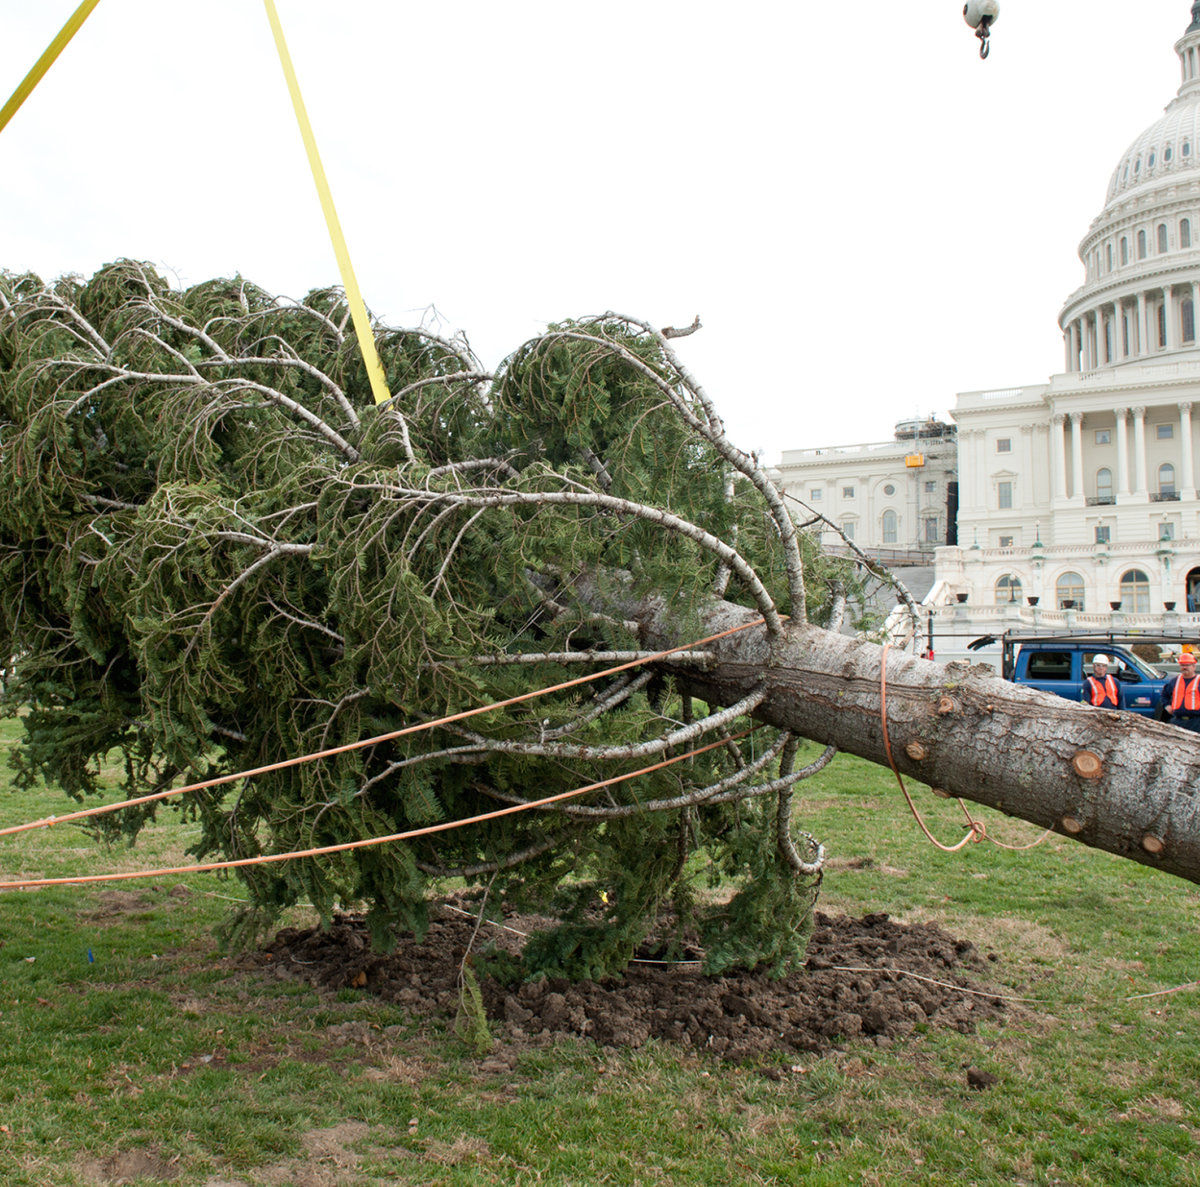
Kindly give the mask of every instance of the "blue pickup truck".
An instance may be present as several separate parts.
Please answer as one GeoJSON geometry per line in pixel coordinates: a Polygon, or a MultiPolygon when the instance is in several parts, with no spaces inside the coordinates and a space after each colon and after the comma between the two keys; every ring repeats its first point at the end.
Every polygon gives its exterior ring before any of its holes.
{"type": "Polygon", "coordinates": [[[969,646],[972,651],[999,643],[1002,649],[1001,674],[1007,679],[1075,701],[1081,700],[1083,681],[1090,674],[1094,654],[1103,653],[1110,658],[1109,672],[1123,685],[1126,709],[1150,717],[1162,719],[1163,688],[1172,678],[1135,654],[1132,642],[1167,643],[1179,644],[1185,640],[1155,636],[1149,639],[1104,635],[1036,635],[1009,631],[1002,636],[989,636],[973,641],[969,646]]]}

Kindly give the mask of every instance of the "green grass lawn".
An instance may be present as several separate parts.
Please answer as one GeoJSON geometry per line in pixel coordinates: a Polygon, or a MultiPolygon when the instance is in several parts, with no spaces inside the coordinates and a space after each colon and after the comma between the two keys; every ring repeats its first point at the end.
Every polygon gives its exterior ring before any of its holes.
{"type": "MultiPolygon", "coordinates": [[[[735,1067],[663,1044],[619,1054],[582,1043],[475,1059],[454,1037],[415,1026],[400,1008],[348,990],[332,998],[244,967],[218,952],[211,931],[241,891],[237,882],[202,876],[0,894],[0,1181],[8,1187],[170,1182],[182,1185],[479,1184],[1200,1184],[1200,989],[1148,996],[1197,979],[1197,887],[1054,837],[1024,854],[981,843],[949,856],[929,845],[911,819],[890,773],[844,756],[797,794],[797,819],[825,842],[831,857],[820,909],[857,915],[882,909],[905,921],[931,920],[999,955],[989,975],[1017,999],[1007,1020],[975,1034],[920,1032],[887,1048],[864,1042],[768,1077],[762,1067],[735,1067]],[[990,1090],[968,1088],[968,1065],[999,1077],[990,1090]]],[[[168,811],[135,849],[102,850],[73,825],[0,839],[0,878],[92,872],[172,862],[187,848],[189,827],[168,811]]],[[[61,794],[0,792],[0,825],[66,810],[61,794]]],[[[961,809],[913,787],[934,831],[946,841],[962,836],[961,809]]],[[[1037,837],[1033,827],[987,812],[988,831],[1015,844],[1037,837]]],[[[0,728],[0,749],[13,745],[14,726],[0,728]]]]}

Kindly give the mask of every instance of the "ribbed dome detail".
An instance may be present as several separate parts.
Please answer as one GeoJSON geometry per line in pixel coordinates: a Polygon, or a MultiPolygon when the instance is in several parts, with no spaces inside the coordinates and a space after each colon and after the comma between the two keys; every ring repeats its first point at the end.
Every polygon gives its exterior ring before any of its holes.
{"type": "Polygon", "coordinates": [[[1193,93],[1173,101],[1162,117],[1139,135],[1124,153],[1112,175],[1107,192],[1106,205],[1123,198],[1133,190],[1167,179],[1177,178],[1182,174],[1193,177],[1200,162],[1200,93],[1193,93]]]}

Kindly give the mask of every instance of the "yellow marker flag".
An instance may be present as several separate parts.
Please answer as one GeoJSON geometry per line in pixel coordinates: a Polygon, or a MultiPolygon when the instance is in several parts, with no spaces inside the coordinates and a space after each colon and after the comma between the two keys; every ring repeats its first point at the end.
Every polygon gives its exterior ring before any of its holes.
{"type": "Polygon", "coordinates": [[[0,111],[0,130],[1,132],[32,91],[48,71],[62,51],[98,4],[100,0],[83,0],[47,49],[41,56],[0,111]]]}
{"type": "Polygon", "coordinates": [[[274,0],[264,0],[278,52],[337,260],[357,337],[377,405],[391,398],[374,340],[365,305],[362,299],[340,224],[278,16],[274,0]]]}

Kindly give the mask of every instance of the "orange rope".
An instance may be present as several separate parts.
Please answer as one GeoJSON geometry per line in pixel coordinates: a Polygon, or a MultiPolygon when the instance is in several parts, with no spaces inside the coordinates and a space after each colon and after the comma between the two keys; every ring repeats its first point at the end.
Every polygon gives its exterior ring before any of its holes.
{"type": "Polygon", "coordinates": [[[955,852],[973,840],[977,843],[986,839],[998,847],[1011,851],[1022,851],[1034,848],[1053,834],[1053,829],[1048,829],[1036,840],[1024,845],[1011,845],[998,840],[989,834],[983,821],[973,819],[963,799],[959,797],[958,802],[966,818],[969,831],[965,837],[953,846],[947,846],[936,839],[926,826],[909,793],[895,762],[890,745],[886,709],[886,672],[887,652],[892,644],[884,643],[881,661],[881,716],[884,744],[888,761],[914,817],[927,838],[936,846],[946,852],[955,852]]]}
{"type": "Polygon", "coordinates": [[[964,802],[959,798],[959,803],[967,817],[969,828],[967,835],[954,845],[947,845],[939,841],[927,827],[911,796],[897,767],[891,750],[886,711],[886,662],[890,643],[884,643],[881,664],[881,718],[884,744],[886,756],[906,801],[915,819],[929,841],[944,852],[955,852],[970,842],[982,840],[986,833],[984,825],[971,819],[964,802]]]}
{"type": "Polygon", "coordinates": [[[281,862],[298,858],[320,856],[390,843],[454,829],[542,807],[647,774],[713,749],[724,747],[730,741],[746,737],[752,731],[747,730],[640,769],[537,800],[507,807],[471,817],[378,837],[285,853],[173,867],[114,873],[0,882],[0,891],[64,885],[75,885],[212,871],[281,862]]]}
{"type": "Polygon", "coordinates": [[[1032,842],[1022,845],[1013,845],[1002,842],[993,837],[988,834],[987,839],[993,844],[1003,849],[1017,852],[1032,849],[1043,842],[1052,835],[1054,835],[1054,830],[1048,828],[1042,835],[1032,842]]]}
{"type": "Polygon", "coordinates": [[[44,818],[35,821],[0,829],[0,837],[108,813],[260,775],[377,744],[479,715],[603,678],[637,666],[656,661],[678,652],[702,646],[746,629],[764,624],[761,618],[690,643],[665,650],[594,673],[486,705],[336,747],[191,784],[114,803],[44,818]]]}

